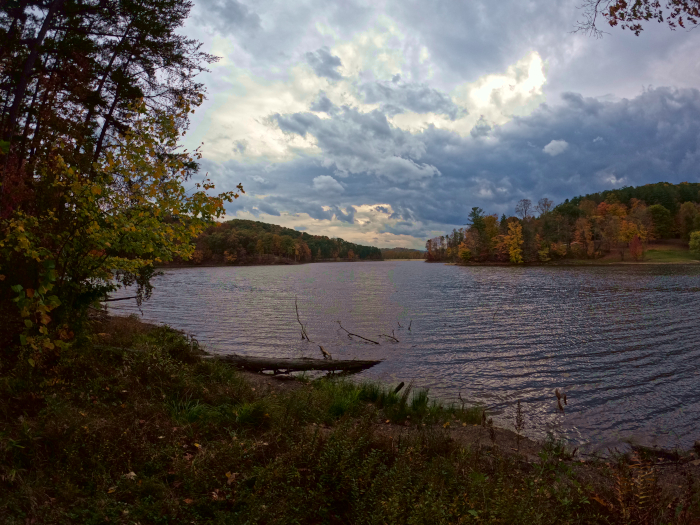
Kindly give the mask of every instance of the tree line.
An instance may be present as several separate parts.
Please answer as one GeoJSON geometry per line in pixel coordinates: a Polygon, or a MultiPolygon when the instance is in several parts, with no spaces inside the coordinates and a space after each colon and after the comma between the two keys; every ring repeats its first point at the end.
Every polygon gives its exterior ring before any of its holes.
{"type": "Polygon", "coordinates": [[[384,259],[393,259],[416,260],[421,260],[426,258],[426,251],[400,247],[395,248],[381,249],[381,254],[384,259]]]}
{"type": "Polygon", "coordinates": [[[342,239],[315,235],[276,225],[255,221],[235,219],[228,221],[210,225],[194,241],[194,250],[190,261],[175,261],[199,264],[262,264],[284,261],[311,262],[345,259],[354,260],[380,260],[382,256],[381,251],[375,247],[355,244],[342,239]]]}
{"type": "Polygon", "coordinates": [[[638,260],[642,258],[648,243],[655,240],[680,239],[700,254],[700,183],[688,183],[672,184],[665,182],[635,187],[625,187],[568,199],[556,206],[549,198],[541,198],[536,205],[528,199],[519,200],[512,216],[487,215],[480,207],[472,207],[465,228],[454,229],[450,234],[430,239],[426,243],[427,261],[440,261],[534,263],[566,258],[599,258],[611,253],[617,254],[622,261],[627,257],[638,260]]]}

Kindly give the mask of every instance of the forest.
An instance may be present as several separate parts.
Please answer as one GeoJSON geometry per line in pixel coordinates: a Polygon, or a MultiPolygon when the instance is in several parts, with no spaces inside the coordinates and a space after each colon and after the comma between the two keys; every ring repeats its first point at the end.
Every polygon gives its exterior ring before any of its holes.
{"type": "MultiPolygon", "coordinates": [[[[336,260],[342,259],[347,260],[379,260],[383,257],[381,251],[375,247],[359,245],[341,239],[315,235],[276,225],[255,221],[236,219],[211,225],[194,240],[195,249],[190,260],[186,264],[208,265],[219,264],[271,264],[283,262],[312,262],[336,260]]],[[[185,262],[176,258],[175,262],[185,262]]]]}
{"type": "Polygon", "coordinates": [[[420,260],[425,259],[426,255],[425,251],[407,248],[400,247],[391,248],[381,249],[382,257],[385,259],[393,259],[416,260],[420,260]]]}
{"type": "Polygon", "coordinates": [[[528,199],[519,200],[512,216],[488,214],[478,207],[473,207],[468,215],[466,227],[426,241],[427,261],[526,263],[543,263],[560,259],[595,259],[612,255],[622,260],[642,260],[649,242],[675,239],[690,246],[691,250],[700,254],[700,184],[683,182],[679,184],[661,182],[637,187],[626,187],[575,197],[555,206],[553,201],[544,197],[534,204],[528,199]]]}

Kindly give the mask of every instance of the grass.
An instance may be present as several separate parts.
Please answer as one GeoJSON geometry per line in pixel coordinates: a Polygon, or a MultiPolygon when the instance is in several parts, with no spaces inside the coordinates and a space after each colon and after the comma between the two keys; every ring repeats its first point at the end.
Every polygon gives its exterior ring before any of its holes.
{"type": "Polygon", "coordinates": [[[654,490],[650,467],[593,465],[597,482],[582,474],[561,442],[547,442],[535,464],[491,446],[464,448],[453,441],[443,422],[456,419],[472,424],[480,422],[484,411],[480,407],[443,406],[430,400],[427,392],[406,387],[398,392],[376,383],[355,384],[341,380],[320,380],[291,390],[267,391],[251,384],[224,363],[199,359],[198,350],[176,331],[119,318],[95,325],[93,334],[81,345],[77,345],[42,369],[22,368],[3,355],[0,390],[0,522],[10,525],[32,523],[155,523],[363,523],[692,523],[699,515],[696,481],[690,480],[686,495],[672,500],[654,490]],[[397,442],[381,436],[377,429],[387,420],[416,429],[397,442]]]}
{"type": "Polygon", "coordinates": [[[654,246],[644,252],[644,262],[675,263],[693,262],[700,259],[688,249],[681,246],[673,245],[651,245],[654,246]]]}

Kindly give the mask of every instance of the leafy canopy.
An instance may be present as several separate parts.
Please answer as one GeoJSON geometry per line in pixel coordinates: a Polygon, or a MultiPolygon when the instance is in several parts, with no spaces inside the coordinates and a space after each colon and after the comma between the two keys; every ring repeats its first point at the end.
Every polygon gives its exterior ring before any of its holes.
{"type": "Polygon", "coordinates": [[[88,173],[67,165],[58,147],[39,165],[37,199],[32,211],[19,210],[0,222],[0,280],[14,292],[24,327],[21,342],[36,352],[42,349],[52,350],[65,339],[91,302],[100,299],[120,285],[139,284],[139,298],[150,293],[150,281],[155,263],[171,261],[175,257],[187,259],[195,248],[189,241],[224,212],[223,203],[239,196],[232,191],[210,196],[213,185],[206,177],[187,191],[185,184],[191,176],[190,167],[200,153],[179,152],[177,118],[186,118],[191,106],[183,103],[176,114],[146,110],[143,104],[133,108],[132,127],[120,139],[111,143],[104,158],[88,173]]]}

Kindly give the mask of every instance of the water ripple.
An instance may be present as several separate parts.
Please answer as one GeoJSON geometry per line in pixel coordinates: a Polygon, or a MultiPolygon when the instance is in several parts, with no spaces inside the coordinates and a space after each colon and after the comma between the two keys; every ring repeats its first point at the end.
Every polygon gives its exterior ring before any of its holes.
{"type": "MultiPolygon", "coordinates": [[[[460,267],[413,262],[373,262],[274,267],[171,269],[158,279],[153,299],[143,307],[144,318],[192,332],[214,352],[269,356],[320,356],[317,345],[302,341],[294,311],[295,296],[309,335],[339,358],[384,358],[384,363],[362,374],[361,378],[389,381],[412,380],[444,400],[455,401],[459,393],[487,406],[499,424],[512,427],[515,403],[520,399],[527,419],[526,433],[541,439],[549,430],[589,450],[604,450],[630,440],[649,445],[690,447],[700,432],[697,424],[700,414],[700,324],[696,318],[700,308],[700,268],[691,266],[661,266],[570,268],[460,267]],[[350,338],[336,324],[339,319],[349,331],[374,339],[393,332],[401,343],[393,343],[382,337],[380,347],[350,338]],[[564,414],[559,413],[553,392],[556,387],[566,391],[569,403],[564,414]]],[[[118,302],[110,306],[116,313],[139,313],[135,306],[118,302]]]]}

